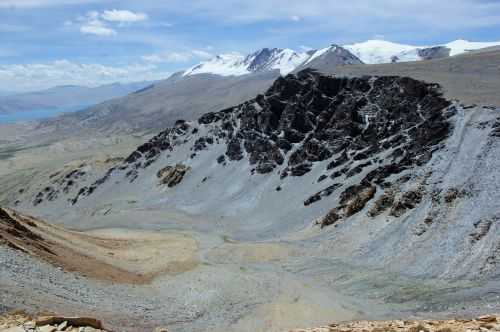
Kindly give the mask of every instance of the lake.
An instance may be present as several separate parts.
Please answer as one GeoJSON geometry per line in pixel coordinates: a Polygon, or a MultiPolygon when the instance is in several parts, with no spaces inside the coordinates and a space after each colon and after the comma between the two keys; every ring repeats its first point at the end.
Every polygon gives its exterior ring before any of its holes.
{"type": "Polygon", "coordinates": [[[4,113],[0,113],[0,124],[4,124],[37,120],[50,118],[55,117],[63,113],[74,112],[85,108],[88,106],[80,106],[64,109],[57,108],[47,109],[39,109],[35,110],[14,112],[4,113]]]}

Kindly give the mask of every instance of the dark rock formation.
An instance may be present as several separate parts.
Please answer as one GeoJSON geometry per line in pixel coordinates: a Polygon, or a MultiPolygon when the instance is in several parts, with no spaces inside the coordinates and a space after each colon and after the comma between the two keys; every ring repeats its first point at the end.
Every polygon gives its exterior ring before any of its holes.
{"type": "Polygon", "coordinates": [[[470,234],[472,244],[473,243],[475,243],[479,241],[487,235],[491,228],[493,224],[493,223],[498,222],[498,218],[496,216],[495,218],[483,220],[477,221],[479,222],[474,223],[474,230],[475,231],[470,234]]]}
{"type": "Polygon", "coordinates": [[[492,130],[490,134],[491,137],[496,137],[496,138],[500,137],[500,118],[498,118],[495,122],[492,127],[492,130]]]}
{"type": "Polygon", "coordinates": [[[320,200],[324,197],[330,196],[336,189],[342,186],[341,184],[337,183],[334,184],[328,187],[323,190],[316,193],[303,202],[305,206],[307,206],[315,202],[320,200]]]}
{"type": "Polygon", "coordinates": [[[388,190],[383,194],[376,200],[375,200],[374,204],[370,210],[368,211],[368,215],[372,217],[378,216],[391,207],[394,203],[395,196],[393,191],[392,190],[388,190]]]}
{"type": "Polygon", "coordinates": [[[30,228],[36,229],[37,225],[28,218],[23,217],[12,211],[0,207],[0,244],[6,245],[14,249],[26,252],[27,250],[21,243],[30,243],[35,248],[43,251],[52,255],[55,255],[48,246],[44,243],[44,239],[38,234],[32,231],[30,228]]]}
{"type": "Polygon", "coordinates": [[[435,47],[425,48],[423,49],[419,49],[418,52],[419,57],[423,60],[429,60],[436,59],[445,58],[450,56],[450,49],[444,46],[436,46],[435,47]]]}
{"type": "MultiPolygon", "coordinates": [[[[178,145],[189,144],[191,151],[202,153],[213,145],[224,145],[225,153],[214,160],[222,167],[243,160],[252,165],[250,174],[278,174],[284,182],[288,176],[294,177],[307,175],[320,162],[327,161],[324,167],[331,174],[323,174],[319,181],[348,180],[358,184],[343,190],[340,205],[336,208],[336,217],[346,218],[362,210],[373,197],[378,188],[385,189],[393,185],[389,179],[395,175],[428,162],[450,131],[448,119],[454,111],[449,102],[442,97],[439,86],[404,77],[374,77],[344,78],[324,76],[310,69],[277,79],[267,92],[240,105],[217,112],[210,112],[200,117],[197,124],[179,120],[174,127],[162,132],[133,152],[121,165],[109,170],[105,176],[90,186],[83,188],[74,200],[90,194],[113,174],[123,172],[131,183],[141,174],[141,170],[155,163],[161,154],[175,149],[178,145]]],[[[329,195],[341,185],[329,184],[327,188],[303,200],[305,206],[309,205],[329,195]]],[[[407,194],[393,211],[398,214],[418,204],[420,197],[411,197],[407,194]]],[[[388,202],[380,202],[379,210],[385,209],[388,202]]],[[[328,225],[334,218],[330,216],[322,225],[328,225]]],[[[169,174],[175,169],[170,168],[164,171],[169,174]]],[[[184,174],[185,169],[175,171],[184,174]]]]}
{"type": "Polygon", "coordinates": [[[169,187],[173,187],[180,183],[184,177],[186,173],[191,169],[183,164],[178,164],[174,166],[167,166],[163,168],[158,171],[157,176],[159,178],[160,184],[165,185],[165,183],[169,187]]]}
{"type": "MultiPolygon", "coordinates": [[[[450,104],[441,97],[437,86],[406,78],[392,77],[347,79],[322,76],[308,69],[296,75],[278,79],[267,93],[232,109],[205,115],[199,120],[199,124],[230,123],[231,130],[224,130],[227,141],[227,154],[230,160],[242,160],[244,151],[248,153],[250,164],[257,164],[257,173],[266,174],[287,161],[287,174],[300,177],[310,171],[312,163],[325,160],[337,155],[328,167],[333,168],[347,162],[350,155],[355,153],[354,160],[368,159],[382,148],[400,147],[402,153],[394,159],[401,159],[403,167],[424,163],[431,157],[430,147],[438,143],[448,134],[449,126],[442,111],[450,104]],[[299,145],[286,161],[284,157],[294,143],[299,145]],[[404,137],[400,132],[408,132],[404,137]]],[[[359,169],[351,171],[353,176],[359,169]]]]}
{"type": "Polygon", "coordinates": [[[361,211],[365,206],[374,196],[376,192],[376,187],[368,184],[362,184],[349,187],[340,195],[340,205],[330,210],[326,216],[320,222],[322,228],[337,222],[343,218],[347,218],[361,211]]]}
{"type": "Polygon", "coordinates": [[[406,213],[406,211],[414,208],[421,202],[423,195],[421,189],[417,189],[403,193],[399,199],[395,202],[390,212],[390,216],[399,217],[406,213]]]}

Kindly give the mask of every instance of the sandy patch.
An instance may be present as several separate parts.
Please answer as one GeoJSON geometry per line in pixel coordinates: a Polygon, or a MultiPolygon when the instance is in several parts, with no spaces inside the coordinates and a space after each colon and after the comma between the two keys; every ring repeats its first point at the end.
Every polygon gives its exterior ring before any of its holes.
{"type": "Polygon", "coordinates": [[[71,272],[76,272],[87,277],[115,282],[142,284],[151,282],[155,277],[165,274],[176,275],[194,269],[198,264],[197,256],[198,244],[196,240],[187,234],[167,232],[154,232],[123,230],[103,230],[86,233],[70,231],[43,222],[34,218],[20,215],[10,210],[4,210],[10,214],[12,220],[0,220],[0,233],[6,242],[18,249],[37,257],[71,272]],[[17,234],[12,231],[13,220],[28,230],[17,234]]]}
{"type": "Polygon", "coordinates": [[[285,261],[288,258],[297,255],[296,250],[286,244],[278,243],[227,243],[222,246],[214,249],[207,254],[207,259],[220,263],[261,263],[285,261]]]}
{"type": "Polygon", "coordinates": [[[260,305],[255,312],[239,321],[232,330],[239,331],[268,332],[281,332],[289,330],[293,328],[320,325],[336,320],[342,320],[351,319],[354,317],[353,313],[345,309],[341,308],[339,304],[331,305],[322,304],[320,300],[312,300],[308,297],[283,295],[271,303],[260,305]]]}

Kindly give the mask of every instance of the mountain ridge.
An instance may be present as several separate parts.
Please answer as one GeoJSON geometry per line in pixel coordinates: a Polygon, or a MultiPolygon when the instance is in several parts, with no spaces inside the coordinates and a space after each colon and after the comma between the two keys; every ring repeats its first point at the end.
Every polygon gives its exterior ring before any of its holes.
{"type": "Polygon", "coordinates": [[[245,56],[239,53],[231,53],[218,55],[212,59],[200,63],[184,71],[182,75],[186,76],[207,73],[225,76],[234,75],[244,75],[263,70],[279,70],[281,74],[285,75],[299,68],[303,68],[314,59],[337,49],[343,49],[345,53],[350,51],[349,57],[356,58],[366,64],[376,64],[398,62],[420,61],[458,55],[479,49],[500,45],[500,42],[471,42],[463,39],[459,39],[448,43],[425,46],[418,46],[395,43],[383,40],[369,40],[364,42],[349,44],[343,46],[334,44],[325,48],[300,52],[289,49],[271,48],[264,48],[245,56]],[[256,60],[259,64],[255,64],[256,60]]]}

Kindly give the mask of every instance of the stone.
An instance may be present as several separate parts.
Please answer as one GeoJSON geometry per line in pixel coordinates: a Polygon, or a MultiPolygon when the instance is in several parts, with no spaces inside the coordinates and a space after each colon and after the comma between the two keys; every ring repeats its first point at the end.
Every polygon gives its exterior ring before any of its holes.
{"type": "Polygon", "coordinates": [[[326,216],[320,221],[321,228],[335,224],[337,221],[341,219],[341,217],[339,214],[339,209],[337,208],[333,208],[335,209],[330,210],[326,216]]]}
{"type": "Polygon", "coordinates": [[[390,215],[396,217],[400,217],[405,214],[407,210],[414,209],[422,201],[423,195],[421,189],[416,189],[403,193],[401,197],[395,202],[390,212],[390,215]]]}
{"type": "Polygon", "coordinates": [[[86,317],[72,317],[50,316],[42,316],[37,318],[36,323],[37,326],[50,325],[58,325],[62,324],[66,321],[66,326],[70,325],[78,327],[82,326],[85,327],[91,327],[97,329],[102,329],[102,322],[94,318],[86,317]]]}
{"type": "Polygon", "coordinates": [[[3,330],[0,331],[2,332],[25,332],[25,329],[21,327],[15,326],[17,327],[13,327],[3,330]]]}
{"type": "Polygon", "coordinates": [[[168,329],[163,327],[159,327],[155,328],[153,332],[168,332],[168,329]]]}
{"type": "Polygon", "coordinates": [[[381,214],[392,206],[394,202],[394,193],[392,190],[388,190],[377,199],[375,201],[372,207],[368,212],[369,217],[375,217],[381,214]]]}
{"type": "Polygon", "coordinates": [[[173,187],[180,183],[184,177],[186,173],[190,170],[190,167],[185,166],[181,164],[178,164],[174,166],[167,166],[161,169],[157,172],[157,176],[160,180],[160,184],[165,185],[165,184],[169,187],[173,187]]]}
{"type": "Polygon", "coordinates": [[[497,322],[497,317],[493,315],[483,315],[478,317],[477,320],[483,322],[492,323],[497,322]]]}
{"type": "Polygon", "coordinates": [[[46,325],[38,327],[38,330],[41,332],[53,332],[57,330],[57,328],[53,326],[49,325],[46,325]]]}
{"type": "Polygon", "coordinates": [[[23,327],[26,329],[35,329],[36,325],[37,324],[33,321],[28,321],[23,324],[23,327]]]}
{"type": "Polygon", "coordinates": [[[61,323],[57,326],[57,331],[64,331],[68,325],[68,323],[69,322],[65,321],[61,323]]]}
{"type": "Polygon", "coordinates": [[[370,201],[374,196],[376,192],[376,187],[372,186],[367,186],[362,189],[346,204],[345,211],[345,217],[349,217],[359,212],[364,208],[368,201],[370,201]]]}

